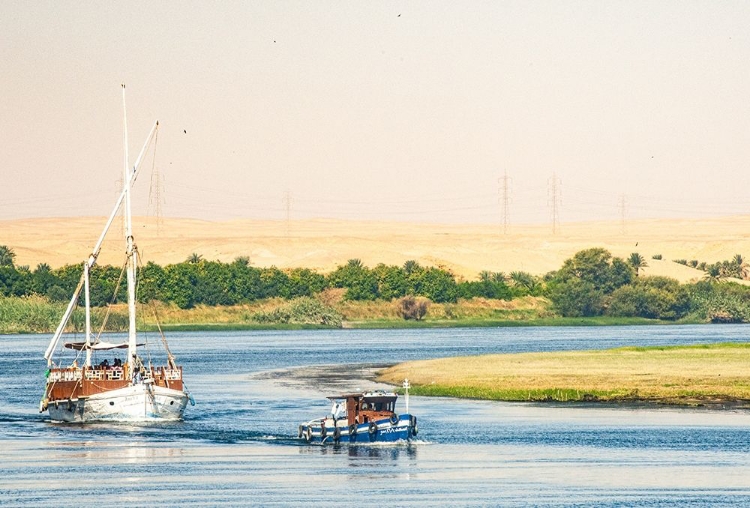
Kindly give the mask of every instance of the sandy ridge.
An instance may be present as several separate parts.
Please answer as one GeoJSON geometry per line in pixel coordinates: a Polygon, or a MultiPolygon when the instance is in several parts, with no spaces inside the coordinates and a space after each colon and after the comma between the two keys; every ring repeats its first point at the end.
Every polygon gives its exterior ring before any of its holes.
{"type": "MultiPolygon", "coordinates": [[[[255,220],[210,221],[178,218],[134,218],[134,233],[143,258],[163,265],[183,261],[193,252],[211,260],[231,261],[238,256],[249,256],[254,266],[305,267],[326,272],[352,258],[358,258],[371,267],[380,262],[399,265],[412,258],[423,264],[448,267],[461,277],[473,280],[481,270],[510,272],[518,269],[539,275],[558,268],[564,260],[579,250],[595,246],[607,248],[616,256],[626,257],[632,252],[640,252],[648,261],[647,274],[666,275],[684,282],[702,277],[704,273],[671,262],[674,258],[712,262],[728,259],[739,253],[750,258],[750,216],[699,219],[660,219],[619,222],[596,222],[563,224],[554,235],[549,225],[511,226],[505,235],[497,225],[462,224],[458,225],[352,221],[328,219],[285,221],[255,220]],[[654,254],[662,254],[663,261],[651,259],[654,254]]],[[[10,246],[17,253],[16,264],[33,267],[44,261],[53,267],[84,261],[106,221],[103,217],[75,218],[39,218],[0,221],[0,245],[10,246]]],[[[100,263],[120,265],[124,250],[120,225],[115,224],[103,249],[100,263]]]]}

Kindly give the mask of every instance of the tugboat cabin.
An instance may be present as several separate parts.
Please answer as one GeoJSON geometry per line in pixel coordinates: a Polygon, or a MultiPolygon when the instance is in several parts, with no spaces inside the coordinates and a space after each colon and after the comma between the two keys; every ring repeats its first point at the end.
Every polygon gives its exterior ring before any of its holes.
{"type": "Polygon", "coordinates": [[[335,420],[342,419],[346,417],[348,425],[357,425],[376,421],[388,418],[392,418],[395,413],[395,405],[398,396],[394,393],[379,392],[357,393],[344,394],[327,398],[332,401],[332,414],[335,420]]]}

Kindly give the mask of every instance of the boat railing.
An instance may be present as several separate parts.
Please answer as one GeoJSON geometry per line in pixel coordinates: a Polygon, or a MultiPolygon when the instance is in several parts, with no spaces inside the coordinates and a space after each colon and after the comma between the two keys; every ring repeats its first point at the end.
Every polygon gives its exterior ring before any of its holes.
{"type": "Polygon", "coordinates": [[[51,369],[48,377],[48,381],[53,383],[57,382],[76,381],[80,381],[82,377],[82,369],[73,367],[74,368],[56,369],[51,369]]]}
{"type": "MultiPolygon", "coordinates": [[[[83,367],[55,368],[51,369],[48,378],[48,382],[54,383],[58,382],[81,381],[82,379],[88,381],[103,381],[107,380],[116,381],[122,381],[125,377],[124,369],[121,367],[97,367],[83,367]]],[[[178,381],[182,380],[182,367],[175,369],[162,368],[152,371],[152,378],[163,379],[169,382],[178,381]]]]}
{"type": "Polygon", "coordinates": [[[100,381],[104,379],[104,371],[97,369],[87,369],[85,372],[85,379],[88,380],[95,380],[100,381]]]}
{"type": "Polygon", "coordinates": [[[97,367],[93,368],[89,368],[85,369],[85,379],[89,381],[118,380],[122,380],[124,377],[124,370],[120,367],[108,367],[106,368],[97,367]]]}

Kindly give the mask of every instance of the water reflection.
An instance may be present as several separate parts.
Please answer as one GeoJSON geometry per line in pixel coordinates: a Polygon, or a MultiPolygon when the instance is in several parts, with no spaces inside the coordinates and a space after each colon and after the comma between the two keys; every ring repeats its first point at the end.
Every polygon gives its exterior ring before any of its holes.
{"type": "Polygon", "coordinates": [[[369,458],[398,460],[401,458],[416,459],[418,446],[414,444],[405,444],[407,443],[388,446],[352,446],[348,447],[348,456],[352,459],[369,458]]]}
{"type": "Polygon", "coordinates": [[[404,442],[402,443],[386,443],[350,444],[346,443],[322,445],[316,444],[303,444],[299,446],[299,453],[302,455],[311,455],[330,456],[345,455],[352,459],[362,459],[371,458],[397,460],[401,458],[416,459],[417,455],[418,444],[404,442]]]}

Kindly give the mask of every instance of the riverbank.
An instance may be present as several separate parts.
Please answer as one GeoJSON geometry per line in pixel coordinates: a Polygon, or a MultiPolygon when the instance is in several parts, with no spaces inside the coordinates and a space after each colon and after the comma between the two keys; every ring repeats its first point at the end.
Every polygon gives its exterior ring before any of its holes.
{"type": "Polygon", "coordinates": [[[406,377],[412,385],[411,393],[417,395],[512,401],[603,402],[639,402],[659,404],[750,408],[750,343],[659,347],[630,347],[607,350],[509,354],[446,358],[404,363],[382,370],[377,381],[400,385],[406,377]]]}
{"type": "MultiPolygon", "coordinates": [[[[597,326],[675,324],[671,322],[640,318],[630,318],[603,316],[579,318],[567,318],[556,315],[545,298],[528,296],[510,301],[476,298],[449,304],[431,303],[424,320],[406,320],[399,316],[396,302],[388,301],[357,302],[343,300],[340,295],[331,298],[330,291],[318,297],[326,309],[341,317],[341,328],[362,329],[455,328],[478,327],[559,326],[597,326]]],[[[259,321],[257,315],[270,316],[293,304],[287,300],[276,298],[235,306],[199,306],[189,309],[181,309],[176,306],[156,302],[143,306],[139,316],[139,328],[143,330],[158,330],[157,321],[164,331],[207,331],[323,329],[340,327],[320,324],[317,315],[308,322],[287,322],[259,321]]],[[[0,298],[0,334],[28,333],[54,333],[66,304],[49,302],[43,297],[0,298]]],[[[128,322],[126,304],[115,304],[110,308],[106,331],[126,331],[128,322]]],[[[107,312],[107,308],[93,308],[92,313],[93,326],[98,329],[107,312]]],[[[73,315],[73,327],[82,331],[84,324],[83,311],[79,308],[73,315]]],[[[696,324],[684,320],[681,324],[696,324]]]]}

